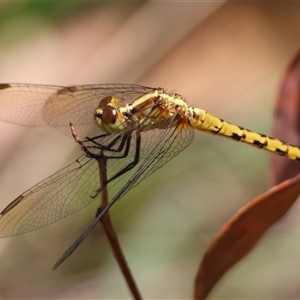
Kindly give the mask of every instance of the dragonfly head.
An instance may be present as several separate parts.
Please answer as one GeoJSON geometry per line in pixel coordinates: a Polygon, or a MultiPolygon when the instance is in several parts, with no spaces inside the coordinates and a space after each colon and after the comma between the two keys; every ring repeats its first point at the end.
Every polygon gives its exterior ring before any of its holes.
{"type": "Polygon", "coordinates": [[[116,98],[112,96],[106,96],[106,97],[100,100],[98,108],[95,110],[94,114],[94,118],[96,123],[100,128],[106,132],[111,134],[120,132],[123,128],[123,122],[125,121],[124,117],[119,110],[119,100],[116,98]]]}

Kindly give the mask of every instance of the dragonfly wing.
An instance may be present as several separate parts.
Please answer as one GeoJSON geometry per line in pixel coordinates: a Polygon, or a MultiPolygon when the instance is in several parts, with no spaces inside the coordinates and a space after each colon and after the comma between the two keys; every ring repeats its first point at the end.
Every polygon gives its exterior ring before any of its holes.
{"type": "Polygon", "coordinates": [[[96,108],[98,107],[100,100],[107,96],[114,96],[119,100],[121,105],[133,102],[134,100],[153,89],[137,85],[120,85],[108,84],[106,85],[85,85],[69,87],[66,87],[50,97],[45,104],[43,114],[44,112],[44,118],[47,124],[57,129],[67,135],[71,136],[70,130],[67,125],[71,122],[74,126],[78,135],[83,137],[99,135],[99,128],[96,124],[93,117],[96,108]]]}
{"type": "Polygon", "coordinates": [[[155,138],[156,142],[152,144],[150,148],[146,152],[143,156],[142,161],[133,177],[129,180],[116,196],[122,197],[126,193],[132,188],[148,177],[176,156],[186,148],[192,141],[194,137],[194,130],[189,126],[188,126],[179,130],[175,127],[164,130],[157,129],[153,131],[148,132],[147,134],[153,135],[157,136],[155,138]]]}
{"type": "MultiPolygon", "coordinates": [[[[187,122],[182,124],[183,120],[179,118],[167,121],[164,116],[155,113],[160,111],[152,110],[152,115],[141,120],[129,127],[129,130],[117,134],[100,137],[103,153],[108,155],[108,178],[112,178],[119,174],[116,179],[108,184],[110,188],[123,178],[126,183],[110,202],[115,202],[133,187],[149,176],[178,154],[191,143],[194,136],[194,132],[187,122]],[[126,155],[120,157],[120,152],[116,151],[109,147],[105,150],[105,145],[112,145],[112,141],[119,135],[125,137],[131,134],[130,147],[126,155]],[[119,173],[136,159],[137,151],[139,155],[135,167],[128,172],[119,173]],[[140,147],[138,141],[140,136],[141,142],[140,147]],[[169,122],[169,126],[164,126],[169,122]],[[149,122],[154,117],[153,121],[149,122]]],[[[71,164],[31,188],[14,200],[0,215],[0,237],[15,235],[34,230],[48,225],[64,217],[73,213],[92,202],[99,191],[99,167],[97,161],[89,158],[84,154],[71,164]]],[[[83,124],[84,119],[88,124],[88,117],[83,114],[79,114],[78,111],[87,111],[91,106],[77,106],[88,101],[87,95],[92,92],[89,102],[95,101],[96,97],[104,96],[100,90],[104,86],[81,86],[82,90],[78,87],[74,88],[61,89],[47,99],[43,107],[44,118],[50,125],[60,129],[57,125],[62,120],[73,116],[79,124],[83,124]],[[66,115],[60,114],[65,109],[55,110],[60,107],[61,103],[68,106],[66,115]],[[46,117],[47,112],[56,112],[56,114],[50,114],[46,117]],[[100,87],[95,93],[95,88],[100,87]]],[[[128,86],[120,86],[123,90],[116,96],[123,97],[122,101],[131,101],[135,89],[135,95],[140,94],[144,87],[128,89],[128,86]]],[[[91,141],[90,149],[99,150],[97,144],[91,141]]],[[[108,85],[105,90],[110,90],[108,85]]]]}
{"type": "Polygon", "coordinates": [[[39,126],[46,125],[43,115],[43,109],[46,102],[49,98],[63,88],[63,87],[58,86],[36,85],[26,84],[0,84],[0,119],[13,123],[22,125],[35,126],[39,126]]]}
{"type": "Polygon", "coordinates": [[[44,227],[77,211],[92,202],[95,199],[91,197],[99,187],[99,171],[97,162],[88,158],[83,154],[75,161],[66,167],[55,173],[23,193],[4,209],[0,215],[0,237],[5,237],[19,234],[35,230],[44,227]]]}
{"type": "MultiPolygon", "coordinates": [[[[67,250],[63,254],[52,268],[55,269],[72,254],[85,238],[113,205],[117,201],[129,191],[129,190],[137,185],[177,155],[191,143],[194,137],[194,130],[187,124],[185,126],[179,129],[179,127],[173,127],[163,130],[158,129],[146,130],[141,132],[142,146],[140,150],[141,154],[138,165],[130,172],[125,173],[127,174],[121,176],[113,182],[118,181],[123,177],[129,178],[125,184],[110,201],[107,205],[98,215],[95,219],[67,250]],[[129,175],[133,172],[132,176],[129,175]]],[[[112,164],[109,169],[114,169],[114,165],[117,160],[115,159],[111,159],[107,162],[112,164]]],[[[128,157],[132,157],[132,154],[128,157]]]]}
{"type": "Polygon", "coordinates": [[[122,105],[133,102],[134,100],[153,89],[137,85],[116,84],[96,85],[81,85],[69,87],[28,84],[0,84],[0,119],[10,122],[22,125],[36,126],[49,125],[71,137],[69,122],[73,123],[79,135],[84,137],[89,135],[93,136],[98,129],[95,124],[93,117],[94,111],[98,106],[100,100],[109,95],[117,97],[122,105]]]}

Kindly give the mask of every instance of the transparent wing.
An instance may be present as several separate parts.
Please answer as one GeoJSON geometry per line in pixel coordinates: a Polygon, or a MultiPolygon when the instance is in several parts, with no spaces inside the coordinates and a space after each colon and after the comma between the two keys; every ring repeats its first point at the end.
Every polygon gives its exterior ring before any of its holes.
{"type": "Polygon", "coordinates": [[[19,84],[0,84],[0,119],[10,122],[22,125],[37,126],[45,125],[46,123],[43,117],[43,109],[47,99],[60,90],[64,87],[54,86],[41,85],[19,84]]]}
{"type": "Polygon", "coordinates": [[[55,173],[26,191],[18,197],[9,205],[4,209],[0,216],[0,237],[5,237],[19,234],[38,229],[48,225],[62,218],[75,212],[93,201],[94,200],[90,197],[99,186],[99,172],[97,162],[90,159],[83,155],[66,167],[55,173]]]}
{"type": "Polygon", "coordinates": [[[151,139],[156,141],[155,142],[147,145],[143,150],[143,157],[137,167],[135,172],[132,176],[127,182],[119,191],[114,197],[111,201],[114,202],[123,196],[130,190],[152,174],[176,156],[188,146],[192,141],[194,137],[194,130],[187,124],[184,126],[176,126],[165,130],[161,130],[157,129],[144,133],[147,135],[151,134],[151,139]]]}
{"type": "MultiPolygon", "coordinates": [[[[38,229],[48,225],[79,210],[93,201],[99,189],[99,172],[97,160],[88,158],[84,154],[74,162],[36,185],[18,197],[4,210],[0,216],[0,237],[15,235],[38,229]]],[[[141,133],[141,145],[139,149],[140,155],[138,163],[135,168],[109,183],[109,189],[121,180],[125,180],[119,192],[115,198],[119,198],[178,154],[186,147],[190,144],[194,136],[194,130],[188,125],[183,127],[172,124],[176,126],[163,130],[157,129],[144,127],[141,133]]],[[[117,158],[119,153],[113,152],[107,162],[108,178],[111,178],[127,165],[134,160],[137,148],[137,133],[136,129],[131,132],[132,137],[129,151],[126,157],[122,158],[117,158]]],[[[101,144],[106,145],[110,144],[112,140],[116,138],[117,134],[101,137],[101,144]]]]}
{"type": "Polygon", "coordinates": [[[25,84],[0,84],[0,119],[17,124],[33,126],[49,125],[71,137],[69,123],[72,122],[76,128],[77,132],[80,136],[93,136],[99,129],[95,124],[93,117],[94,111],[98,106],[100,100],[109,95],[117,97],[120,101],[122,105],[133,102],[137,98],[146,93],[152,90],[152,88],[136,85],[116,84],[94,85],[82,85],[67,87],[43,85],[25,84]]]}
{"type": "Polygon", "coordinates": [[[171,159],[178,154],[186,147],[190,144],[194,136],[194,132],[188,123],[182,125],[178,123],[174,130],[173,126],[164,131],[160,130],[154,130],[150,132],[156,137],[155,143],[149,144],[146,152],[144,152],[144,156],[133,175],[125,184],[100,213],[96,217],[90,225],[86,229],[64,253],[58,260],[53,267],[54,270],[73,253],[90,232],[98,223],[111,207],[126,193],[132,188],[149,176],[159,168],[161,167],[171,159]]]}

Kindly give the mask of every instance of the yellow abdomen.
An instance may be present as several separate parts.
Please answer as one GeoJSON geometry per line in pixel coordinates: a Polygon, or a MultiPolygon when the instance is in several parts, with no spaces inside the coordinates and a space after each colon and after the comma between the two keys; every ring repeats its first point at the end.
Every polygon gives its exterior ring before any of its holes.
{"type": "Polygon", "coordinates": [[[287,157],[291,159],[300,161],[300,149],[297,147],[275,138],[270,137],[244,128],[228,122],[221,119],[215,116],[204,110],[190,107],[189,110],[189,121],[192,127],[199,130],[205,131],[209,133],[218,135],[223,136],[230,139],[243,142],[258,148],[261,148],[276,154],[287,157]]]}

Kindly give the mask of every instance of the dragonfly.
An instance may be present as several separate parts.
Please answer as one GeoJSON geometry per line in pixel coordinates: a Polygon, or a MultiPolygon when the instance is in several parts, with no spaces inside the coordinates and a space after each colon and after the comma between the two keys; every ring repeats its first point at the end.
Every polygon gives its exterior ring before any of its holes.
{"type": "Polygon", "coordinates": [[[76,140],[84,151],[75,161],[30,188],[15,199],[0,212],[0,237],[14,236],[47,226],[81,209],[94,201],[103,189],[99,182],[99,160],[105,160],[107,164],[107,180],[103,186],[110,189],[118,183],[124,182],[102,211],[97,215],[92,223],[72,245],[54,267],[55,268],[78,247],[85,238],[112,206],[129,191],[160,168],[186,148],[193,141],[195,129],[245,143],[300,162],[300,148],[280,140],[230,123],[202,109],[188,105],[183,97],[176,93],[169,93],[162,88],[155,88],[137,85],[122,84],[80,85],[68,87],[30,84],[0,84],[0,120],[28,126],[49,126],[76,140]]]}

